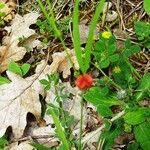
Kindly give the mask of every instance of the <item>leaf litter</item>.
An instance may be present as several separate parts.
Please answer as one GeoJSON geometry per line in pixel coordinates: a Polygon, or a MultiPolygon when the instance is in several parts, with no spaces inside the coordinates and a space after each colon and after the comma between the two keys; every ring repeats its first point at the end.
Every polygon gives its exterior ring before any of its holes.
{"type": "MultiPolygon", "coordinates": [[[[43,86],[38,82],[42,79],[47,79],[47,76],[56,72],[62,73],[62,78],[67,79],[71,75],[71,71],[72,65],[68,62],[67,56],[65,52],[56,52],[51,55],[53,61],[48,66],[44,60],[40,62],[37,66],[34,74],[28,77],[23,78],[7,70],[7,66],[12,60],[17,61],[22,60],[27,52],[27,50],[24,45],[30,46],[31,51],[34,51],[34,47],[41,49],[41,41],[37,39],[39,38],[38,35],[33,29],[30,29],[30,25],[35,24],[37,19],[40,15],[36,12],[32,12],[23,16],[23,17],[17,14],[13,16],[9,16],[4,20],[8,22],[12,19],[11,25],[4,28],[7,32],[7,36],[3,38],[2,46],[0,48],[0,73],[4,73],[6,71],[6,75],[11,81],[10,83],[6,84],[0,86],[0,114],[1,118],[0,125],[0,136],[4,135],[8,127],[11,126],[13,131],[13,136],[14,142],[8,146],[8,149],[15,150],[25,149],[27,150],[31,150],[34,148],[29,144],[33,141],[32,137],[33,137],[44,136],[40,139],[35,139],[40,143],[49,147],[58,146],[58,140],[55,136],[55,128],[50,127],[53,122],[52,118],[48,114],[43,118],[46,123],[39,127],[37,123],[41,121],[41,104],[40,100],[39,95],[46,97],[45,100],[47,104],[56,104],[55,99],[54,88],[47,92],[45,92],[43,86]],[[31,137],[24,142],[23,137],[27,124],[27,117],[28,113],[32,113],[36,119],[36,125],[31,128],[29,135],[31,137]],[[20,45],[20,38],[25,39],[24,43],[20,45]],[[44,138],[48,135],[53,137],[44,138]]],[[[64,93],[72,94],[73,96],[63,101],[63,106],[65,110],[75,117],[77,123],[72,132],[74,136],[79,136],[80,128],[79,122],[81,115],[79,111],[80,107],[81,97],[79,89],[71,86],[70,82],[64,82],[60,80],[59,82],[62,87],[64,87],[64,93]]],[[[93,134],[97,131],[100,129],[94,129],[104,120],[101,118],[96,118],[97,115],[90,117],[94,114],[96,110],[92,104],[88,104],[84,107],[83,122],[84,136],[83,141],[88,141],[88,149],[96,149],[93,145],[99,138],[99,134],[93,134]],[[88,132],[88,127],[96,131],[88,132]]],[[[107,22],[113,22],[118,18],[118,14],[113,10],[111,10],[113,4],[107,2],[103,11],[103,14],[107,22]]],[[[88,36],[89,28],[85,23],[81,23],[79,27],[80,29],[81,43],[85,45],[88,36]]],[[[69,53],[74,64],[76,70],[79,70],[79,66],[73,50],[69,50],[69,53]]],[[[16,4],[13,4],[11,10],[8,6],[3,10],[8,14],[14,10],[15,10],[16,4]]],[[[96,41],[98,38],[98,29],[96,29],[95,33],[96,41]]],[[[122,137],[119,138],[122,140],[122,137]]]]}

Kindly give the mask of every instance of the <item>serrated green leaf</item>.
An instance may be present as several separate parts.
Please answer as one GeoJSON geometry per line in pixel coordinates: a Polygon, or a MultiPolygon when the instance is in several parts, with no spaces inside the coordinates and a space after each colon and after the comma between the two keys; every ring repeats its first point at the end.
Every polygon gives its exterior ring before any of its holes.
{"type": "Polygon", "coordinates": [[[128,38],[125,42],[125,49],[123,53],[126,57],[129,57],[136,53],[140,52],[141,48],[137,45],[135,45],[131,44],[131,40],[129,39],[128,38]]]}
{"type": "Polygon", "coordinates": [[[144,0],[144,7],[145,11],[149,16],[150,14],[150,0],[144,0]]]}
{"type": "Polygon", "coordinates": [[[21,68],[23,76],[28,72],[30,68],[30,64],[25,63],[25,64],[22,65],[21,68]]]}
{"type": "Polygon", "coordinates": [[[0,85],[8,83],[10,83],[10,79],[9,81],[7,78],[0,76],[0,85]]]}
{"type": "Polygon", "coordinates": [[[86,101],[90,102],[96,106],[103,105],[104,105],[109,107],[114,105],[118,105],[121,103],[114,97],[110,97],[105,95],[105,93],[102,93],[101,88],[97,87],[92,87],[91,89],[84,94],[84,97],[86,101]]]}
{"type": "Polygon", "coordinates": [[[136,34],[139,36],[139,40],[144,40],[144,38],[148,38],[150,35],[150,23],[139,21],[137,22],[136,22],[134,27],[135,29],[136,34]]]}
{"type": "Polygon", "coordinates": [[[143,99],[146,94],[147,96],[147,94],[150,89],[150,82],[149,81],[150,77],[150,73],[146,73],[141,80],[140,84],[137,90],[139,91],[135,96],[135,100],[139,101],[143,99]]]}
{"type": "Polygon", "coordinates": [[[134,128],[134,132],[136,140],[139,142],[143,150],[149,150],[150,148],[150,124],[147,122],[143,122],[145,123],[138,125],[140,126],[135,126],[134,128]]]}
{"type": "Polygon", "coordinates": [[[8,66],[8,70],[12,72],[20,75],[21,77],[23,75],[22,72],[21,68],[18,64],[14,62],[10,62],[8,66]]]}
{"type": "Polygon", "coordinates": [[[115,55],[112,55],[109,57],[111,62],[115,62],[119,60],[119,55],[117,54],[113,54],[115,55]]]}
{"type": "Polygon", "coordinates": [[[115,54],[114,53],[116,50],[116,45],[115,44],[113,45],[109,45],[108,48],[109,55],[115,54]]]}
{"type": "Polygon", "coordinates": [[[150,116],[150,112],[149,108],[138,108],[140,109],[130,112],[126,113],[124,117],[125,123],[132,125],[136,125],[141,123],[145,121],[146,117],[149,117],[150,116]]]}
{"type": "Polygon", "coordinates": [[[100,68],[107,68],[108,67],[110,63],[109,58],[107,58],[103,60],[100,62],[100,68]]]}
{"type": "Polygon", "coordinates": [[[99,42],[96,42],[95,47],[95,51],[103,52],[105,49],[105,42],[101,40],[97,41],[99,42]]]}
{"type": "Polygon", "coordinates": [[[101,104],[97,107],[97,111],[101,116],[106,117],[113,115],[112,114],[112,112],[110,108],[108,107],[110,106],[102,105],[101,104]]]}

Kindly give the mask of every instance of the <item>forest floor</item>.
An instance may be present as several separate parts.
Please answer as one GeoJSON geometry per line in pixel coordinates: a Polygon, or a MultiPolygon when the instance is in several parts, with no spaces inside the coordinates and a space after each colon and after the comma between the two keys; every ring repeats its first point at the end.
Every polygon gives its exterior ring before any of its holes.
{"type": "Polygon", "coordinates": [[[146,0],[111,0],[106,2],[97,0],[52,0],[51,2],[48,0],[0,0],[0,119],[0,149],[13,150],[49,150],[47,149],[69,150],[149,150],[150,144],[150,81],[150,15],[150,3],[146,0]]]}

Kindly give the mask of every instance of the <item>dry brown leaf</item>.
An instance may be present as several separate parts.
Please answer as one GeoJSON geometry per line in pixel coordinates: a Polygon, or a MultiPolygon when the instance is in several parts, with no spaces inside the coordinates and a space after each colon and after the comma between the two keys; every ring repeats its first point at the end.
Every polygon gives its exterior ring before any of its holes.
{"type": "Polygon", "coordinates": [[[1,12],[4,12],[5,14],[4,20],[8,22],[8,21],[12,20],[14,16],[14,12],[16,9],[16,1],[14,0],[0,0],[0,3],[5,4],[5,6],[2,10],[1,8],[1,12]]]}
{"type": "Polygon", "coordinates": [[[111,12],[110,10],[112,6],[112,2],[105,2],[103,10],[103,16],[104,14],[106,18],[105,19],[107,22],[111,22],[117,19],[118,15],[117,12],[112,10],[111,12]],[[107,9],[107,7],[108,7],[108,8],[107,9]]]}
{"type": "MultiPolygon", "coordinates": [[[[51,65],[50,64],[50,69],[52,72],[50,73],[58,72],[56,71],[60,72],[63,72],[63,78],[67,78],[71,73],[70,68],[71,70],[72,66],[69,61],[68,56],[67,57],[66,52],[58,52],[56,53],[55,53],[52,55],[53,61],[51,65]]],[[[68,50],[69,53],[71,57],[71,59],[76,70],[79,70],[79,66],[75,55],[73,50],[68,50]]]]}
{"type": "Polygon", "coordinates": [[[34,87],[34,85],[30,86],[33,79],[33,76],[32,76],[28,78],[24,79],[17,75],[13,73],[8,71],[7,73],[8,77],[12,82],[8,84],[1,85],[0,88],[0,114],[1,118],[0,123],[0,138],[4,134],[8,126],[12,126],[15,137],[16,138],[18,138],[22,136],[26,125],[26,116],[28,112],[30,112],[35,115],[36,118],[39,119],[41,114],[41,105],[39,99],[40,89],[38,90],[37,91],[34,87]]]}
{"type": "MultiPolygon", "coordinates": [[[[89,26],[85,25],[84,22],[79,25],[80,37],[81,44],[87,43],[86,42],[88,37],[89,31],[89,26]]],[[[97,40],[99,36],[99,30],[100,29],[96,28],[94,34],[94,39],[97,40]]]]}
{"type": "Polygon", "coordinates": [[[9,45],[9,44],[6,46],[1,46],[0,49],[0,73],[1,73],[7,69],[8,64],[12,61],[17,61],[22,59],[26,52],[26,49],[23,47],[18,47],[16,43],[12,43],[12,44],[9,45]]]}
{"type": "Polygon", "coordinates": [[[6,70],[7,69],[7,65],[13,60],[13,61],[17,61],[22,59],[26,52],[26,49],[23,47],[19,47],[18,45],[20,36],[21,37],[27,38],[29,37],[34,34],[35,34],[35,31],[31,29],[29,29],[29,26],[34,23],[35,23],[39,15],[40,14],[36,13],[30,12],[32,13],[27,14],[23,17],[17,14],[13,20],[11,26],[6,28],[6,29],[10,35],[9,37],[5,37],[3,40],[3,46],[0,47],[0,73],[6,70]]]}

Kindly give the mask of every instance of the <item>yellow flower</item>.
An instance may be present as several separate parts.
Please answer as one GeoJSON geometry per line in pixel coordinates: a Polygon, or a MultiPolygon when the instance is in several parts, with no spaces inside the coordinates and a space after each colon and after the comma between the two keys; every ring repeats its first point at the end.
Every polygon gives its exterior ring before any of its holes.
{"type": "Polygon", "coordinates": [[[121,70],[119,66],[115,66],[113,69],[113,72],[116,73],[120,73],[121,71],[121,70]]]}
{"type": "Polygon", "coordinates": [[[105,31],[102,33],[102,37],[106,39],[109,39],[112,34],[110,33],[112,32],[105,31]]]}

